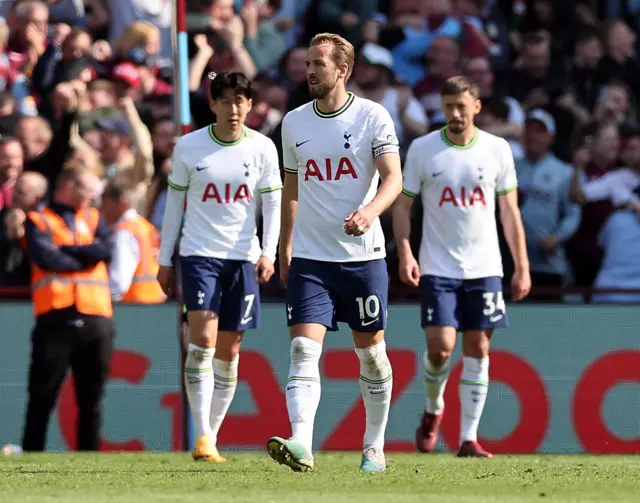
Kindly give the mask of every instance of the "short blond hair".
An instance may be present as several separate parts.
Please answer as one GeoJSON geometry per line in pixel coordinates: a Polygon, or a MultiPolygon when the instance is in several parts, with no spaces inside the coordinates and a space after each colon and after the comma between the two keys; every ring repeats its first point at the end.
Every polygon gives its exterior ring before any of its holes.
{"type": "Polygon", "coordinates": [[[134,48],[143,46],[153,39],[159,39],[161,35],[160,30],[157,26],[147,21],[136,21],[127,27],[120,37],[115,43],[114,51],[116,56],[122,58],[126,56],[128,52],[134,48]]]}
{"type": "Polygon", "coordinates": [[[345,78],[345,84],[349,79],[353,70],[355,62],[355,49],[351,43],[339,35],[331,33],[321,33],[314,36],[309,43],[309,47],[325,44],[329,44],[333,46],[332,56],[335,63],[339,66],[343,64],[347,64],[348,68],[345,78]]]}

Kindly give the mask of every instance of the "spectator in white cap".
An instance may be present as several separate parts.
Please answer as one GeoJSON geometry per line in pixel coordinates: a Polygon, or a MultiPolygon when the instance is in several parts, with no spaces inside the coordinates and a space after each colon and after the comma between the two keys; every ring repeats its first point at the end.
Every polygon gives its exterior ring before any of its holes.
{"type": "Polygon", "coordinates": [[[387,109],[393,119],[400,144],[403,149],[407,147],[412,139],[426,134],[428,127],[428,119],[424,110],[409,88],[405,86],[394,86],[393,57],[390,51],[376,44],[366,43],[361,50],[360,56],[355,66],[353,80],[355,84],[352,89],[360,96],[381,104],[387,109]]]}
{"type": "MultiPolygon", "coordinates": [[[[555,121],[549,113],[541,109],[536,109],[529,113],[525,122],[523,144],[525,156],[516,162],[522,217],[525,229],[532,280],[532,284],[539,288],[553,289],[563,287],[569,277],[569,268],[563,246],[565,242],[573,236],[579,226],[581,215],[581,207],[569,200],[569,190],[573,172],[571,167],[558,159],[551,153],[556,131],[555,121]]],[[[552,291],[537,293],[533,290],[531,298],[538,301],[560,301],[561,295],[552,291]]]]}

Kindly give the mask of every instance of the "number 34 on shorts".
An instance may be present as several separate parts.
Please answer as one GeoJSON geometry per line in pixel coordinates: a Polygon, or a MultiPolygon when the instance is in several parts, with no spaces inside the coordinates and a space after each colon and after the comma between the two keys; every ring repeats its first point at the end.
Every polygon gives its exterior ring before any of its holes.
{"type": "Polygon", "coordinates": [[[483,315],[489,317],[489,323],[496,323],[506,315],[506,306],[504,300],[502,291],[495,292],[486,292],[482,294],[485,302],[485,306],[483,310],[483,315]]]}
{"type": "Polygon", "coordinates": [[[502,287],[502,280],[498,277],[492,277],[464,280],[424,275],[420,282],[422,313],[422,326],[450,326],[460,330],[485,330],[508,327],[508,321],[502,287]]]}

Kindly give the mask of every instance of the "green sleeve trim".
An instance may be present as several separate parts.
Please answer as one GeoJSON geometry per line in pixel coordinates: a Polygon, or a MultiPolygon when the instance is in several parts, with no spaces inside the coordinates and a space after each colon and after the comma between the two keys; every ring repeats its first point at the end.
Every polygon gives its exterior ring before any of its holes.
{"type": "Polygon", "coordinates": [[[518,186],[517,184],[513,186],[503,190],[496,193],[499,195],[504,195],[518,188],[518,186]]]}
{"type": "Polygon", "coordinates": [[[173,183],[169,180],[167,180],[167,184],[172,188],[175,190],[182,191],[186,191],[188,188],[188,186],[181,186],[173,183]]]}
{"type": "Polygon", "coordinates": [[[280,186],[271,187],[269,188],[259,189],[259,192],[262,194],[273,192],[279,190],[283,189],[282,185],[278,185],[280,186]]]}
{"type": "Polygon", "coordinates": [[[285,167],[284,170],[285,172],[293,174],[297,174],[298,172],[298,170],[296,169],[292,169],[285,167]]]}
{"type": "Polygon", "coordinates": [[[402,193],[412,198],[414,198],[418,195],[415,193],[413,193],[407,190],[408,189],[404,189],[403,188],[402,193]]]}

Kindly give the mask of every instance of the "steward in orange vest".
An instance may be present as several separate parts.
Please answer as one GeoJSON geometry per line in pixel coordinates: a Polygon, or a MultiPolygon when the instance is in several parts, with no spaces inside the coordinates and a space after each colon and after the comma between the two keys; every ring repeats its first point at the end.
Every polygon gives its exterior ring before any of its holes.
{"type": "Polygon", "coordinates": [[[157,280],[159,235],[155,227],[146,219],[137,213],[137,193],[123,180],[114,179],[106,187],[102,196],[102,209],[107,223],[114,227],[114,242],[113,257],[109,267],[109,278],[112,300],[130,303],[145,304],[154,304],[163,303],[166,298],[157,280]]]}
{"type": "Polygon", "coordinates": [[[112,236],[97,210],[89,206],[95,192],[95,176],[74,170],[65,170],[58,175],[56,190],[50,206],[27,214],[25,233],[27,248],[32,265],[31,289],[36,322],[32,337],[32,351],[29,375],[29,397],[23,441],[24,451],[43,451],[46,446],[46,433],[50,414],[55,405],[59,389],[70,367],[73,373],[79,410],[77,449],[82,450],[97,450],[99,446],[99,434],[101,419],[100,404],[107,378],[113,347],[112,305],[108,282],[107,262],[111,260],[112,236]]]}

